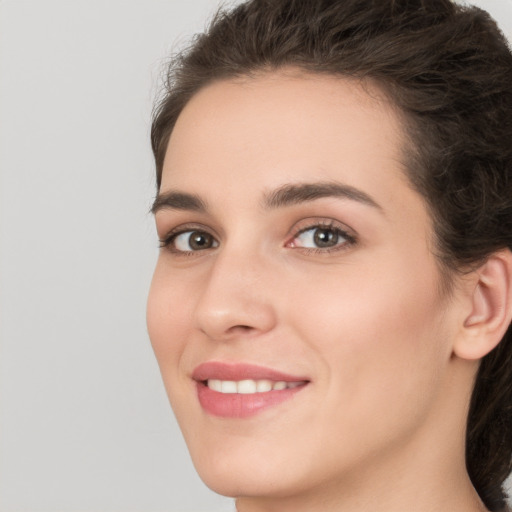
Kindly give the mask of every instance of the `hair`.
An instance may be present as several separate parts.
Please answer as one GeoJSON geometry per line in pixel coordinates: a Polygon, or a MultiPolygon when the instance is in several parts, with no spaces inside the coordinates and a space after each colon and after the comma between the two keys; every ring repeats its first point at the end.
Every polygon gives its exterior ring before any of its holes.
{"type": "MultiPolygon", "coordinates": [[[[246,76],[291,66],[310,73],[320,73],[373,81],[384,91],[403,115],[405,131],[409,141],[407,149],[407,172],[412,185],[424,198],[433,220],[438,260],[450,274],[479,265],[493,252],[512,247],[512,54],[506,40],[494,21],[486,12],[475,7],[458,5],[449,0],[251,0],[217,13],[205,33],[196,36],[189,47],[174,57],[168,70],[165,92],[154,111],[151,138],[156,165],[157,184],[160,188],[163,161],[170,135],[182,109],[200,89],[216,81],[246,76]]],[[[470,403],[466,434],[466,466],[473,484],[487,508],[494,512],[505,507],[504,482],[512,470],[512,330],[510,326],[499,346],[481,360],[470,403]]]]}

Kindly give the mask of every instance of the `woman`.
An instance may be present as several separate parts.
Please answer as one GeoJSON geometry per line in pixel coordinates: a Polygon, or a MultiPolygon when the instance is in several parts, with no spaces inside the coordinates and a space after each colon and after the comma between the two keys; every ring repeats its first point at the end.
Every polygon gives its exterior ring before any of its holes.
{"type": "Polygon", "coordinates": [[[236,498],[237,511],[434,511],[467,512],[503,510],[506,505],[503,484],[512,467],[512,342],[509,330],[512,308],[512,54],[493,21],[480,9],[458,6],[447,0],[253,0],[216,16],[211,26],[171,67],[168,90],[155,114],[151,135],[157,170],[158,194],[153,206],[161,247],[148,302],[148,329],[169,397],[200,477],[215,491],[236,498]]]}

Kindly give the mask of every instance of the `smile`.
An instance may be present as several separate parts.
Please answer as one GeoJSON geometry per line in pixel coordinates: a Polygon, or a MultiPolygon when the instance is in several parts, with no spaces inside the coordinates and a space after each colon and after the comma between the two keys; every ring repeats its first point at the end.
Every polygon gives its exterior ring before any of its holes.
{"type": "Polygon", "coordinates": [[[236,393],[241,394],[245,394],[264,393],[272,391],[280,391],[286,389],[292,389],[305,384],[305,381],[292,382],[280,381],[274,382],[270,380],[252,380],[248,379],[239,381],[222,380],[214,379],[210,379],[205,383],[209,389],[222,393],[228,394],[232,394],[236,393]]]}
{"type": "Polygon", "coordinates": [[[272,369],[259,366],[242,364],[231,364],[216,362],[209,362],[201,365],[194,371],[192,377],[196,382],[197,396],[200,404],[205,412],[214,416],[226,418],[248,418],[266,409],[280,404],[290,399],[309,384],[309,379],[289,375],[272,369]]]}

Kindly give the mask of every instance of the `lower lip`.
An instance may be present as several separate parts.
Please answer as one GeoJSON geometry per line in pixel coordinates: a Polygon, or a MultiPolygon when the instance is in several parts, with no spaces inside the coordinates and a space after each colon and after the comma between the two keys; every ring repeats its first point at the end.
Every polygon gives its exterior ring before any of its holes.
{"type": "Polygon", "coordinates": [[[197,391],[200,404],[205,411],[215,416],[227,418],[245,418],[253,416],[266,409],[282,403],[290,399],[297,393],[303,389],[307,384],[302,385],[294,388],[289,388],[282,390],[274,390],[266,392],[250,394],[228,393],[223,393],[212,390],[206,386],[203,382],[197,382],[197,391]]]}

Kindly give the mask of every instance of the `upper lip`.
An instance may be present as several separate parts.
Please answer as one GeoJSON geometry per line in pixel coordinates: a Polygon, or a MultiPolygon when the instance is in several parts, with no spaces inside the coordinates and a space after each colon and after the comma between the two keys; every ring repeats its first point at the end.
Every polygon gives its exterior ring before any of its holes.
{"type": "Polygon", "coordinates": [[[290,382],[295,382],[310,381],[307,377],[288,374],[271,368],[252,364],[210,361],[201,364],[194,369],[192,374],[192,378],[197,381],[204,381],[212,379],[238,381],[243,380],[266,380],[290,382]]]}

